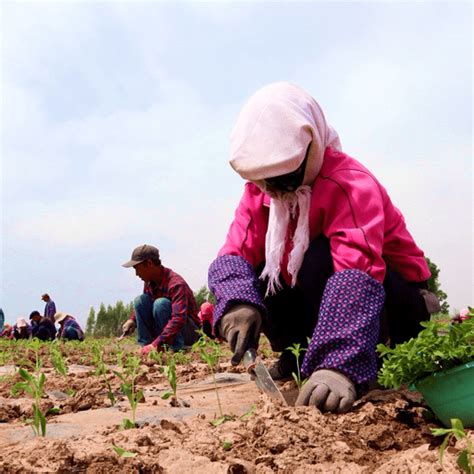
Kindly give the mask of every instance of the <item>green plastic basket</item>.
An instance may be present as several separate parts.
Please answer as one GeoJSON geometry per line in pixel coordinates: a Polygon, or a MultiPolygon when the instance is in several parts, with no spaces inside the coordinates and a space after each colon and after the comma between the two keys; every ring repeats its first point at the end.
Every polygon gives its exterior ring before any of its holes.
{"type": "Polygon", "coordinates": [[[414,385],[416,389],[422,394],[424,399],[427,404],[446,427],[451,427],[450,418],[456,418],[460,419],[465,427],[470,428],[474,428],[474,361],[472,361],[445,371],[435,373],[430,376],[417,381],[414,385]]]}

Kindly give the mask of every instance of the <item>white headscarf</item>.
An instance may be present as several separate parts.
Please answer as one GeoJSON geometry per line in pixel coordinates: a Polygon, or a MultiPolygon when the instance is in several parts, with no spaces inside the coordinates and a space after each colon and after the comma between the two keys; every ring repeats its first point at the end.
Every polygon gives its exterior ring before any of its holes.
{"type": "Polygon", "coordinates": [[[243,107],[231,135],[230,144],[230,164],[243,178],[254,182],[263,192],[268,192],[264,180],[268,178],[279,176],[295,171],[302,163],[308,153],[303,183],[295,192],[271,194],[269,221],[266,237],[265,254],[265,267],[260,278],[269,278],[267,294],[272,294],[281,286],[279,282],[280,267],[285,248],[286,237],[290,220],[299,210],[297,226],[292,240],[293,248],[290,254],[287,269],[292,279],[291,286],[296,284],[297,275],[309,244],[309,212],[311,200],[311,187],[322,166],[325,149],[329,146],[341,151],[339,136],[327,122],[319,105],[307,92],[292,84],[285,82],[279,82],[265,86],[254,94],[243,107]]]}

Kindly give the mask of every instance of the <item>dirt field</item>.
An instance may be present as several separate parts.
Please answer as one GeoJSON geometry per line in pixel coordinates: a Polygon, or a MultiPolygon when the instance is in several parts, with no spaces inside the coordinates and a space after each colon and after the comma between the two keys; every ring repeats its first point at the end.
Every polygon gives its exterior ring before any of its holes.
{"type": "MultiPolygon", "coordinates": [[[[440,426],[426,418],[427,412],[417,394],[409,391],[373,390],[357,403],[353,411],[343,415],[324,415],[314,408],[292,406],[298,390],[293,382],[279,384],[289,406],[277,405],[260,393],[243,369],[231,367],[228,362],[221,363],[217,377],[219,397],[223,411],[231,419],[215,427],[210,422],[219,416],[216,394],[209,367],[192,354],[186,362],[177,365],[178,403],[160,397],[170,387],[160,365],[150,362],[142,367],[136,386],[144,392],[144,399],[138,405],[136,416],[137,428],[123,430],[120,425],[123,419],[131,416],[130,404],[120,391],[120,380],[111,373],[107,377],[118,402],[113,407],[107,393],[105,378],[94,374],[96,367],[88,361],[79,345],[65,351],[69,369],[67,377],[57,374],[47,360],[43,371],[46,375],[45,394],[41,402],[42,410],[58,406],[60,413],[47,416],[47,432],[45,437],[35,437],[32,428],[24,422],[32,416],[32,398],[28,395],[12,396],[11,389],[20,378],[13,365],[6,364],[0,367],[0,473],[52,472],[57,473],[253,473],[409,473],[460,472],[456,465],[456,456],[459,450],[455,445],[449,447],[441,468],[438,447],[442,440],[431,435],[430,428],[440,426]],[[122,457],[113,449],[114,445],[127,451],[131,457],[122,457]]],[[[264,360],[268,366],[272,360],[269,355],[264,360]]]]}

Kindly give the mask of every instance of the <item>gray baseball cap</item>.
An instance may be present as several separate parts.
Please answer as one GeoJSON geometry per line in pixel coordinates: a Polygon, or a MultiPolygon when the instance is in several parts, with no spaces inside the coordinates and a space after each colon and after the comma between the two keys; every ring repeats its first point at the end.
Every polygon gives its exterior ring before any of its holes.
{"type": "Polygon", "coordinates": [[[132,253],[130,261],[125,262],[122,266],[127,268],[132,267],[148,259],[156,260],[160,260],[159,254],[159,250],[155,247],[150,245],[144,244],[134,249],[132,253]]]}

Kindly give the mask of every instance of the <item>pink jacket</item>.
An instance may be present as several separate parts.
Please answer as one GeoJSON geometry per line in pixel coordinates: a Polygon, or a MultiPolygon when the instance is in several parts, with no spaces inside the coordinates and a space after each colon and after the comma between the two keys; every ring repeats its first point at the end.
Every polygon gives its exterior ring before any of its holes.
{"type": "MultiPolygon", "coordinates": [[[[335,272],[352,269],[363,271],[382,284],[386,271],[386,264],[399,273],[408,281],[416,282],[425,281],[431,276],[423,254],[408,231],[402,214],[392,203],[385,189],[367,169],[354,159],[343,153],[328,147],[325,152],[323,165],[312,186],[312,198],[309,216],[310,222],[310,240],[322,234],[329,238],[335,272]]],[[[224,244],[218,255],[235,255],[242,256],[255,268],[265,260],[265,238],[267,229],[270,198],[259,189],[255,184],[248,182],[224,244]]],[[[286,250],[281,265],[281,274],[289,285],[290,279],[287,270],[288,255],[291,250],[291,239],[287,236],[286,250]]],[[[290,225],[289,233],[295,229],[290,225]]]]}

